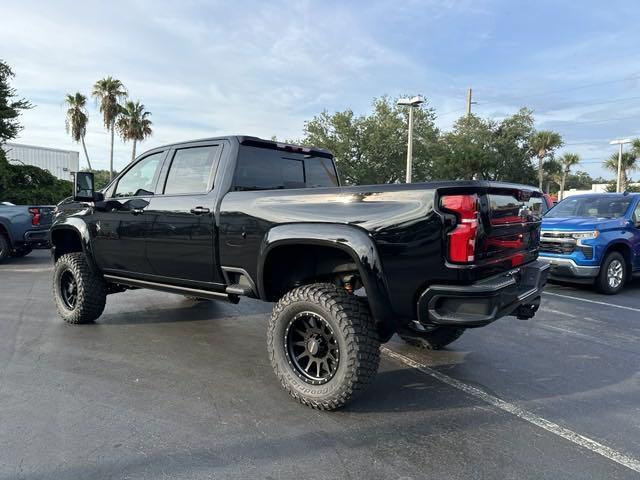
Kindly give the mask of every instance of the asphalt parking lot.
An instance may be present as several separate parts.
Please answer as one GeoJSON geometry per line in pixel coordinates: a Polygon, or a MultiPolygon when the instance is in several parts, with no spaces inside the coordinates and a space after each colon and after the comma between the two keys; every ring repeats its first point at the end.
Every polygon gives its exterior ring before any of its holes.
{"type": "Polygon", "coordinates": [[[58,319],[52,302],[50,285],[51,265],[47,250],[0,265],[0,479],[244,478],[365,478],[369,479],[470,478],[628,479],[640,477],[640,281],[635,281],[616,297],[601,296],[583,287],[549,286],[539,314],[531,321],[503,319],[485,328],[468,331],[444,352],[420,352],[395,340],[385,346],[378,378],[365,395],[341,411],[323,414],[297,404],[279,387],[266,356],[265,333],[270,305],[246,299],[235,305],[214,302],[194,303],[176,295],[137,290],[109,297],[104,315],[95,325],[68,326],[58,319]]]}

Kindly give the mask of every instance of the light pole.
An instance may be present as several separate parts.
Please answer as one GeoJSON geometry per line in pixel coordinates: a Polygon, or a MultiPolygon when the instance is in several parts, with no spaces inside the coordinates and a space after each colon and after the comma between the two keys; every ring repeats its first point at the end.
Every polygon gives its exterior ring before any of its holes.
{"type": "Polygon", "coordinates": [[[423,98],[419,96],[415,96],[411,98],[398,99],[397,104],[399,106],[408,106],[409,108],[408,140],[407,153],[406,178],[406,183],[411,183],[412,175],[412,154],[413,132],[413,109],[424,102],[423,98]]]}
{"type": "Polygon", "coordinates": [[[619,145],[618,159],[617,174],[617,181],[616,192],[620,194],[621,188],[621,167],[622,161],[623,145],[626,144],[631,143],[631,139],[618,139],[610,142],[610,145],[619,145]]]}

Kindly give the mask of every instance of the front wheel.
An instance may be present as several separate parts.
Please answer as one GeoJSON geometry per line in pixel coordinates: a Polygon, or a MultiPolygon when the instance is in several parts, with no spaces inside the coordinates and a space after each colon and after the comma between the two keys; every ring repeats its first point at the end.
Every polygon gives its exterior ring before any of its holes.
{"type": "Polygon", "coordinates": [[[268,327],[268,352],[272,366],[283,387],[293,397],[305,405],[322,410],[332,410],[342,407],[363,390],[372,380],[377,372],[380,354],[378,337],[374,322],[367,309],[354,296],[331,284],[322,283],[298,287],[289,292],[275,305],[268,327]]]}
{"type": "Polygon", "coordinates": [[[53,278],[53,293],[58,312],[65,322],[72,324],[90,323],[101,315],[105,307],[107,290],[104,279],[90,268],[84,255],[76,252],[63,255],[55,262],[53,278]]]}
{"type": "Polygon", "coordinates": [[[627,275],[627,269],[624,257],[619,252],[610,252],[605,258],[600,269],[600,271],[595,283],[596,289],[602,293],[611,295],[616,294],[622,289],[625,283],[627,275]]]}

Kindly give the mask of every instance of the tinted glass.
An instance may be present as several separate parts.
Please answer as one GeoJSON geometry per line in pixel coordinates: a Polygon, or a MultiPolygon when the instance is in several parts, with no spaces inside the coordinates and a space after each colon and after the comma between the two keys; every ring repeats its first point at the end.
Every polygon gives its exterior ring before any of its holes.
{"type": "Polygon", "coordinates": [[[603,195],[601,196],[577,197],[570,197],[560,202],[546,214],[546,217],[554,218],[567,217],[615,218],[623,216],[629,207],[632,198],[622,198],[603,195]]]}
{"type": "Polygon", "coordinates": [[[163,158],[165,152],[160,152],[148,156],[141,160],[130,169],[119,179],[114,195],[116,197],[124,197],[153,195],[154,183],[155,176],[163,158]]]}
{"type": "Polygon", "coordinates": [[[164,193],[169,194],[194,193],[203,193],[208,191],[210,178],[215,171],[214,165],[218,156],[218,146],[207,146],[205,147],[199,147],[180,149],[175,152],[166,181],[164,193]]]}
{"type": "Polygon", "coordinates": [[[336,173],[331,159],[264,148],[248,146],[241,146],[234,178],[234,189],[239,190],[263,190],[337,186],[338,182],[336,173]]]}
{"type": "Polygon", "coordinates": [[[517,199],[512,195],[490,194],[489,199],[491,215],[491,224],[498,224],[515,223],[522,222],[524,218],[529,221],[534,220],[539,220],[542,216],[544,212],[544,201],[542,197],[535,196],[531,196],[528,201],[521,201],[517,199]]]}

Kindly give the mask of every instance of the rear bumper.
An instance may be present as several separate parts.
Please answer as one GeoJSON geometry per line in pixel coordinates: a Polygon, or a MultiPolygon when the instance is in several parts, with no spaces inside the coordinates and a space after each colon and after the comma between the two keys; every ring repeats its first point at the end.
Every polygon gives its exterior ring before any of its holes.
{"type": "Polygon", "coordinates": [[[591,279],[599,275],[600,266],[590,266],[580,265],[574,260],[570,258],[555,257],[542,257],[541,255],[540,260],[550,264],[550,270],[549,275],[553,278],[561,278],[574,277],[586,279],[591,279]]]}
{"type": "Polygon", "coordinates": [[[432,285],[423,292],[418,301],[418,319],[421,324],[472,327],[484,326],[504,316],[513,315],[523,319],[532,317],[538,308],[542,291],[546,283],[550,267],[548,263],[537,260],[505,273],[468,285],[432,285]]]}
{"type": "Polygon", "coordinates": [[[38,246],[49,246],[49,237],[50,229],[42,229],[40,230],[29,230],[24,233],[24,243],[28,245],[33,247],[38,246]]]}

